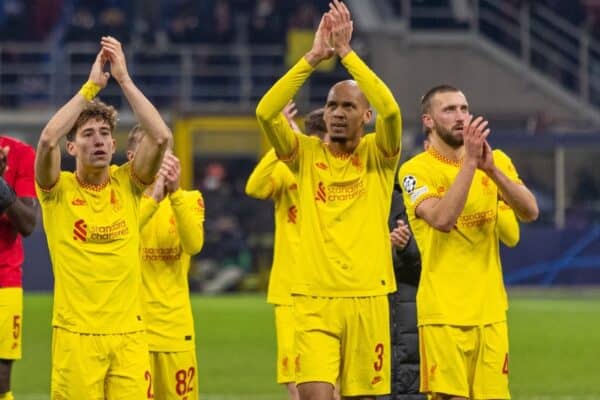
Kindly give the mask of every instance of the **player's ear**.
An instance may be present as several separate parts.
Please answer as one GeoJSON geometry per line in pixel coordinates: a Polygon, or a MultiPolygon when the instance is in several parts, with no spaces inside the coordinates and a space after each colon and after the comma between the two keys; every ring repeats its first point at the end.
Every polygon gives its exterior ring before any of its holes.
{"type": "Polygon", "coordinates": [[[422,114],[422,123],[425,128],[429,129],[433,129],[433,124],[434,126],[433,119],[430,114],[422,114]]]}
{"type": "Polygon", "coordinates": [[[75,143],[76,142],[67,140],[66,143],[66,149],[69,155],[74,156],[77,154],[76,149],[75,143]]]}
{"type": "Polygon", "coordinates": [[[111,154],[114,154],[116,151],[116,141],[113,137],[111,140],[111,144],[112,148],[111,154]]]}
{"type": "Polygon", "coordinates": [[[364,124],[368,124],[372,119],[373,113],[371,108],[367,108],[363,115],[363,122],[364,124]]]}

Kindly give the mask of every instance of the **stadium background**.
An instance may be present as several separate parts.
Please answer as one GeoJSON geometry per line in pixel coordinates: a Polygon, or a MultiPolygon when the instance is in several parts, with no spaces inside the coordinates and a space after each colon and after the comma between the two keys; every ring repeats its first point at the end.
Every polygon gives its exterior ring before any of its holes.
{"type": "MultiPolygon", "coordinates": [[[[38,134],[53,112],[77,91],[86,78],[101,35],[111,34],[123,41],[132,77],[168,120],[175,136],[176,152],[183,162],[182,185],[202,190],[206,204],[206,244],[201,254],[194,259],[190,278],[197,327],[201,393],[205,399],[284,399],[284,392],[274,384],[274,337],[271,309],[264,301],[272,244],[272,205],[247,198],[243,193],[246,178],[266,147],[252,114],[257,101],[284,70],[310,47],[314,26],[328,2],[321,0],[4,0],[0,2],[0,130],[35,145],[38,134]]],[[[445,81],[464,89],[474,114],[483,114],[492,122],[491,144],[508,152],[538,200],[542,217],[536,223],[522,227],[521,242],[516,249],[502,249],[505,274],[511,297],[512,392],[515,399],[600,399],[598,369],[600,310],[600,172],[597,162],[600,150],[600,2],[595,0],[347,0],[355,22],[353,46],[391,88],[402,108],[404,121],[403,160],[420,150],[419,97],[431,86],[445,81]]],[[[48,394],[52,276],[41,221],[35,233],[26,240],[24,343],[24,359],[15,365],[13,384],[18,399],[46,399],[48,394]]],[[[331,84],[348,76],[338,62],[330,62],[315,73],[296,98],[301,114],[321,105],[331,84]]],[[[122,110],[117,135],[119,150],[114,161],[122,162],[126,134],[134,122],[129,108],[113,82],[101,94],[101,98],[122,110]]],[[[73,162],[65,156],[62,167],[73,168],[73,162]]]]}

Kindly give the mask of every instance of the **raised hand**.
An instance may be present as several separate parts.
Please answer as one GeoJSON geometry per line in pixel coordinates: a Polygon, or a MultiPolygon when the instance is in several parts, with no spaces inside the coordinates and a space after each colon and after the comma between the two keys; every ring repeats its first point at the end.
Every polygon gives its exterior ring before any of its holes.
{"type": "Polygon", "coordinates": [[[106,36],[101,39],[102,52],[104,56],[110,63],[112,75],[120,85],[131,79],[130,78],[127,68],[125,56],[120,42],[112,36],[106,36]]]}
{"type": "Polygon", "coordinates": [[[300,132],[300,129],[294,120],[294,117],[297,115],[298,111],[295,103],[292,99],[287,104],[282,111],[282,113],[285,117],[292,129],[297,132],[300,132]]]}
{"type": "Polygon", "coordinates": [[[331,36],[332,44],[337,54],[341,57],[343,57],[351,51],[350,43],[353,30],[353,22],[351,19],[351,15],[345,4],[338,0],[333,0],[333,3],[329,3],[330,11],[328,12],[326,17],[331,25],[331,36]]]}
{"type": "Polygon", "coordinates": [[[107,84],[110,77],[110,73],[104,71],[104,66],[108,60],[103,49],[98,54],[93,64],[89,75],[88,80],[92,82],[101,88],[105,88],[107,84]]]}
{"type": "Polygon", "coordinates": [[[488,121],[483,119],[484,118],[480,116],[474,119],[471,117],[465,121],[463,132],[463,139],[465,150],[465,160],[469,160],[477,162],[478,167],[484,154],[484,143],[490,132],[489,127],[487,129],[488,121]]]}
{"type": "Polygon", "coordinates": [[[163,176],[165,184],[165,188],[168,193],[172,193],[178,190],[180,186],[180,175],[181,171],[179,159],[169,151],[166,152],[164,157],[163,162],[159,171],[159,176],[163,176]]]}
{"type": "Polygon", "coordinates": [[[478,168],[482,170],[487,173],[490,173],[495,167],[493,156],[492,149],[488,142],[484,139],[483,143],[482,156],[478,163],[478,168]]]}
{"type": "Polygon", "coordinates": [[[331,58],[334,54],[334,50],[330,44],[331,36],[331,28],[326,13],[322,17],[314,37],[313,46],[306,56],[307,61],[314,67],[319,63],[324,60],[331,58]]]}

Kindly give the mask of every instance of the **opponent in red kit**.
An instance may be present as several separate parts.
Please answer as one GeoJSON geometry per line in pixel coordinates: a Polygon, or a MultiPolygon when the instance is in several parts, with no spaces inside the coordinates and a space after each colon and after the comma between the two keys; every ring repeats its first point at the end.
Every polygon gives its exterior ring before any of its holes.
{"type": "Polygon", "coordinates": [[[10,375],[13,361],[21,358],[22,291],[22,265],[24,258],[22,242],[22,237],[31,234],[35,227],[37,212],[37,204],[33,178],[35,153],[32,147],[18,140],[5,136],[0,136],[0,310],[0,378],[0,399],[14,399],[10,390],[10,375]]]}

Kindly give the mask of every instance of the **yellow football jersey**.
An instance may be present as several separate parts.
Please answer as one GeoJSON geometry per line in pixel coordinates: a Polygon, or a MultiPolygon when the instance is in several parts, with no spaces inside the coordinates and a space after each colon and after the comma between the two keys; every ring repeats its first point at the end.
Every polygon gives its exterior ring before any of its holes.
{"type": "Polygon", "coordinates": [[[384,295],[396,289],[392,266],[389,230],[387,224],[395,169],[399,158],[401,142],[401,116],[399,108],[390,90],[355,53],[351,52],[342,59],[342,63],[356,81],[370,103],[377,112],[376,133],[364,136],[352,154],[338,159],[319,139],[295,133],[280,112],[312,72],[314,68],[303,58],[270,89],[261,100],[256,111],[259,124],[278,154],[285,156],[285,160],[297,179],[299,191],[300,239],[295,280],[291,293],[318,296],[347,297],[384,295]]]}
{"type": "Polygon", "coordinates": [[[143,288],[142,295],[145,321],[150,351],[161,352],[188,351],[195,348],[195,338],[193,318],[189,295],[188,274],[190,266],[190,257],[201,250],[204,239],[203,227],[204,217],[204,205],[202,195],[197,191],[188,191],[178,190],[158,203],[150,196],[143,196],[141,206],[144,214],[149,209],[154,210],[147,221],[141,228],[141,240],[140,253],[143,288]]]}
{"type": "Polygon", "coordinates": [[[387,221],[397,156],[386,157],[378,147],[373,133],[363,138],[350,157],[340,158],[332,154],[326,145],[317,138],[298,135],[297,162],[289,164],[298,177],[300,205],[300,240],[296,281],[291,289],[293,293],[322,296],[369,296],[386,294],[395,290],[395,281],[391,263],[391,253],[387,221]]]}
{"type": "Polygon", "coordinates": [[[275,224],[275,233],[272,268],[270,274],[267,301],[272,304],[285,305],[292,305],[291,288],[295,273],[295,259],[299,241],[298,222],[299,218],[298,203],[298,187],[295,177],[284,163],[278,160],[274,150],[269,150],[257,165],[248,180],[246,187],[246,194],[256,198],[270,198],[274,201],[275,224]]]}
{"type": "MultiPolygon", "coordinates": [[[[418,324],[482,325],[505,320],[507,305],[499,253],[499,234],[497,228],[499,191],[494,182],[482,170],[476,170],[464,209],[451,233],[447,233],[434,229],[424,220],[415,216],[415,209],[425,199],[435,197],[441,198],[453,183],[461,165],[444,158],[431,146],[428,151],[421,153],[402,165],[399,172],[399,181],[401,185],[410,225],[421,253],[422,271],[417,297],[418,324]]],[[[496,150],[493,155],[497,167],[512,180],[521,183],[512,162],[503,152],[496,150]]]]}
{"type": "Polygon", "coordinates": [[[46,190],[35,185],[42,210],[43,219],[55,280],[53,315],[52,325],[72,332],[98,334],[113,334],[139,331],[144,329],[141,310],[139,254],[139,205],[143,187],[132,177],[130,163],[118,167],[112,166],[108,183],[101,187],[80,183],[74,173],[62,171],[54,187],[46,190]]]}

